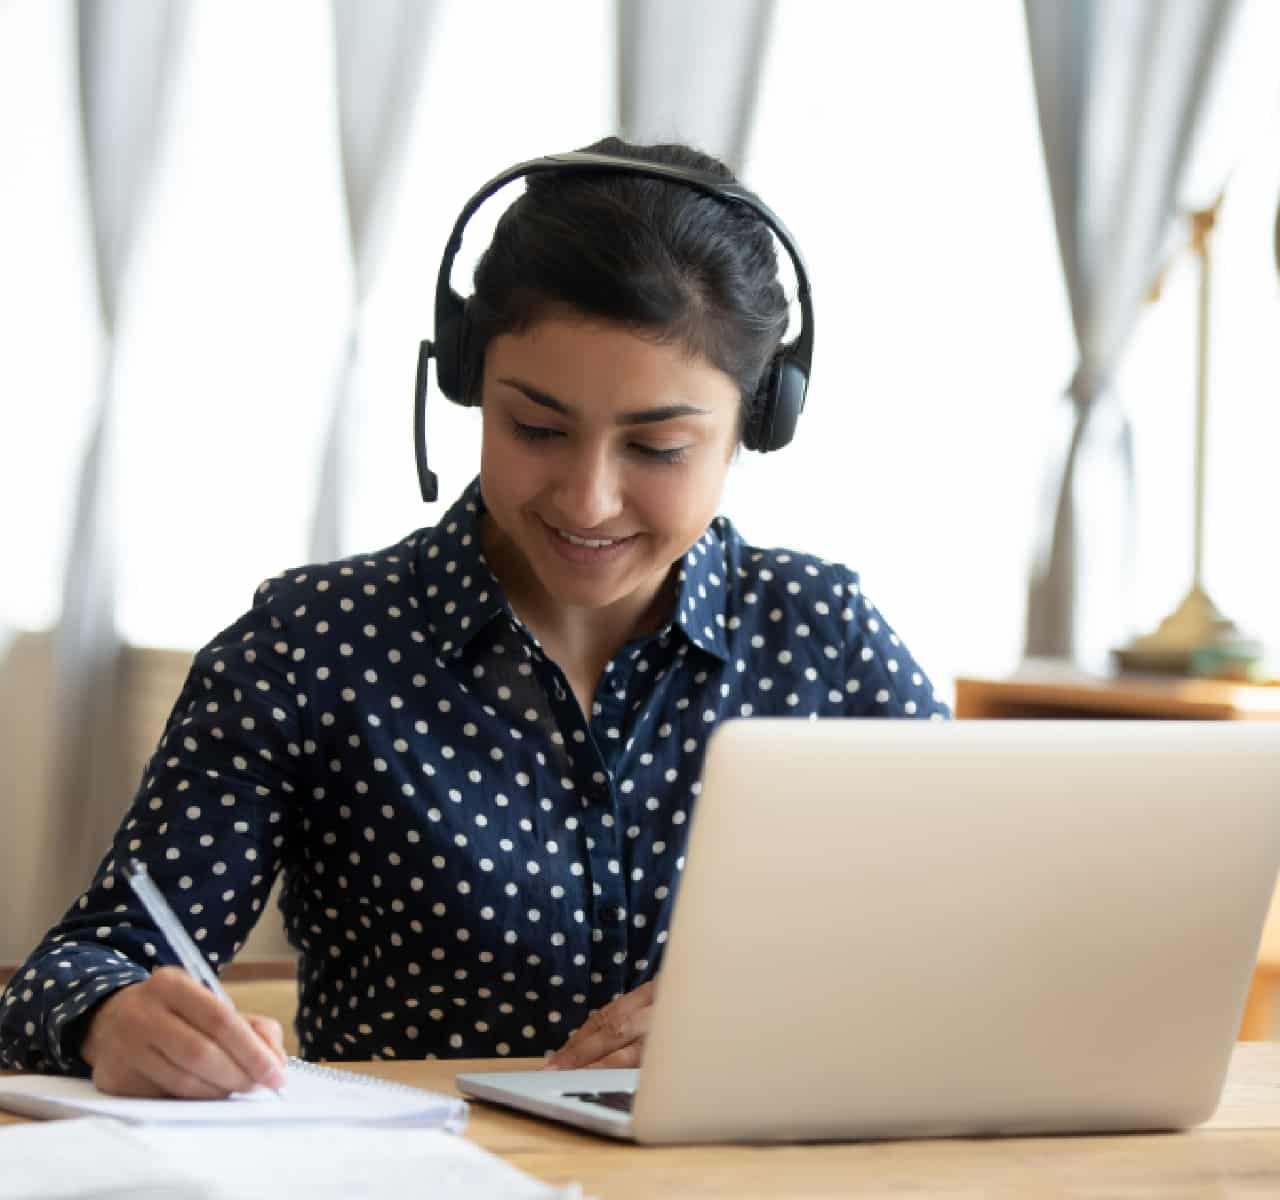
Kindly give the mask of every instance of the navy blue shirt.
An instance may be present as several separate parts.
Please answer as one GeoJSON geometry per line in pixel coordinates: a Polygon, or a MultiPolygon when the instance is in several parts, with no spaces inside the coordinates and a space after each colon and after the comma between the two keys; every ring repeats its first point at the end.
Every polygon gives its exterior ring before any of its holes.
{"type": "Polygon", "coordinates": [[[480,490],[474,482],[437,525],[377,553],[285,572],[260,586],[251,610],[199,652],[129,812],[92,884],[20,968],[0,1002],[0,1066],[81,1072],[79,1019],[99,998],[176,960],[118,872],[129,856],[141,858],[210,962],[223,967],[241,947],[282,870],[281,908],[290,942],[300,950],[298,1033],[304,1056],[313,1059],[529,1055],[557,1049],[590,1011],[651,978],[659,968],[709,733],[727,717],[773,716],[947,717],[930,682],[846,568],[804,554],[746,546],[729,521],[719,517],[679,564],[677,601],[669,624],[622,647],[606,666],[588,715],[582,712],[565,676],[510,608],[479,547],[480,490]]]}

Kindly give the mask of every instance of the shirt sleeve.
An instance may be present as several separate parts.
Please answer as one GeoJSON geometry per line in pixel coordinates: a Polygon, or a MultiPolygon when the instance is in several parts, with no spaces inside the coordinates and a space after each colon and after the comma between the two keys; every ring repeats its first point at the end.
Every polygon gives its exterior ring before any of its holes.
{"type": "Polygon", "coordinates": [[[253,610],[198,653],[131,806],[89,888],[46,935],[0,995],[0,1067],[88,1075],[79,1047],[88,1010],[119,988],[145,979],[154,967],[178,961],[120,873],[130,857],[140,860],[210,963],[219,970],[231,960],[259,916],[280,866],[304,736],[304,703],[293,673],[295,662],[282,620],[275,614],[270,581],[259,589],[253,610]]]}
{"type": "Polygon", "coordinates": [[[950,719],[950,709],[938,696],[933,684],[899,637],[862,591],[857,574],[851,572],[845,591],[846,606],[843,613],[847,631],[845,647],[845,715],[853,717],[881,717],[950,719]]]}

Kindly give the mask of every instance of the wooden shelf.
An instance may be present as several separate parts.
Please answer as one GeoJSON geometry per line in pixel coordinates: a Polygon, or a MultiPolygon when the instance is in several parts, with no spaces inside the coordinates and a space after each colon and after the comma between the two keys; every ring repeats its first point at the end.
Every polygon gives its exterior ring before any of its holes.
{"type": "Polygon", "coordinates": [[[1033,662],[1006,679],[957,678],[955,716],[971,719],[1066,717],[1239,720],[1280,720],[1280,687],[1249,685],[1189,678],[1139,675],[1095,676],[1049,662],[1033,662]]]}

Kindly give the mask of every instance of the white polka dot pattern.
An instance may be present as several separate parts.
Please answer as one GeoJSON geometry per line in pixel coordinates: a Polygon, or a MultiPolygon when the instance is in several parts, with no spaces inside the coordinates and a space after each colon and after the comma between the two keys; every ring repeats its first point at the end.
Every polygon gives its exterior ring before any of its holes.
{"type": "Polygon", "coordinates": [[[559,1046],[591,1009],[649,979],[659,967],[708,735],[721,720],[749,715],[947,717],[925,674],[861,592],[856,574],[807,555],[747,547],[727,520],[717,519],[679,565],[679,597],[668,626],[622,647],[605,669],[588,716],[580,711],[565,677],[513,615],[479,548],[480,492],[474,482],[438,524],[376,554],[287,572],[261,585],[252,610],[198,654],[136,799],[91,887],[41,943],[0,1000],[0,1066],[84,1072],[75,1020],[101,996],[174,959],[113,872],[128,855],[142,859],[214,966],[228,963],[258,917],[277,873],[285,872],[281,906],[290,940],[301,952],[299,1035],[305,1057],[323,1059],[536,1054],[559,1046]]]}

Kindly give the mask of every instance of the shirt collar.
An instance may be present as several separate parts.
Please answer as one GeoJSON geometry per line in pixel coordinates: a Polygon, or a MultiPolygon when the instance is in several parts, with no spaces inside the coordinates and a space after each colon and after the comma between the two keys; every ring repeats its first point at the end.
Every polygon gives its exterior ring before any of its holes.
{"type": "MultiPolygon", "coordinates": [[[[422,532],[417,547],[417,565],[430,610],[429,627],[436,638],[441,655],[459,655],[482,629],[501,614],[515,621],[502,588],[485,559],[480,545],[479,520],[485,510],[478,477],[468,486],[435,526],[422,532]]],[[[718,518],[684,555],[677,569],[677,595],[672,617],[656,636],[669,636],[676,630],[693,646],[726,662],[730,656],[726,638],[727,568],[724,541],[728,523],[718,518]]]]}
{"type": "Polygon", "coordinates": [[[496,617],[510,612],[503,591],[484,557],[480,542],[479,519],[484,510],[477,477],[463,492],[434,527],[421,531],[417,550],[417,564],[423,592],[428,600],[429,628],[435,637],[441,655],[460,655],[472,639],[496,617]]]}
{"type": "Polygon", "coordinates": [[[672,620],[662,632],[677,628],[693,646],[725,662],[730,658],[726,635],[726,620],[728,572],[724,541],[729,523],[718,517],[684,556],[677,573],[677,598],[672,620]]]}

